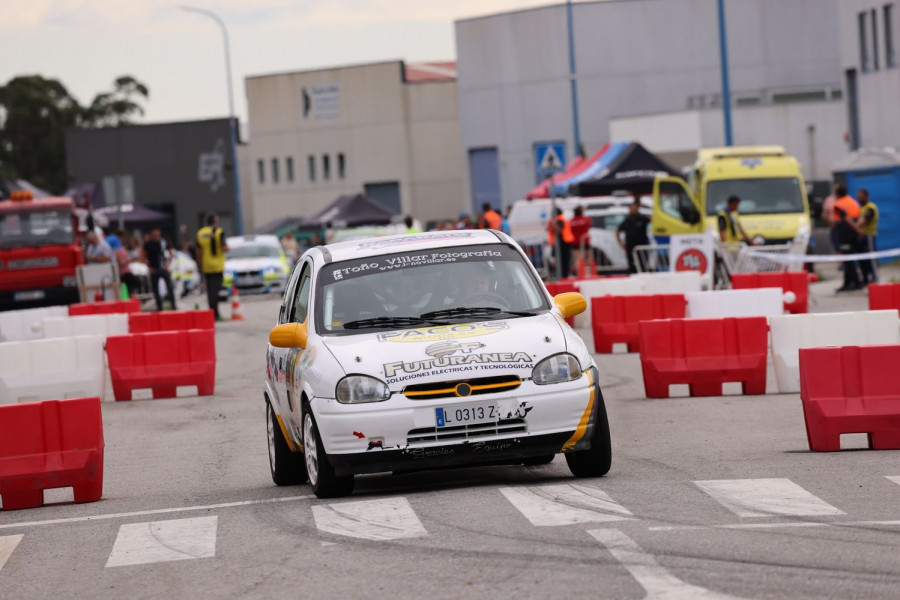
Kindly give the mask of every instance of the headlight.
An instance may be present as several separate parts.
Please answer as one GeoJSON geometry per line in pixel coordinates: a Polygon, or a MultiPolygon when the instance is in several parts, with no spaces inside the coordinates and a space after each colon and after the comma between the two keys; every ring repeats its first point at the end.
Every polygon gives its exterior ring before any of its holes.
{"type": "Polygon", "coordinates": [[[271,279],[277,277],[279,274],[279,269],[274,266],[268,266],[260,270],[262,277],[266,279],[271,279]]]}
{"type": "Polygon", "coordinates": [[[575,380],[581,377],[582,371],[579,362],[572,354],[562,353],[547,358],[538,363],[534,368],[532,374],[532,378],[535,384],[542,385],[561,383],[575,380]]]}
{"type": "Polygon", "coordinates": [[[386,384],[380,380],[373,377],[362,375],[350,375],[340,380],[336,387],[336,397],[339,403],[350,404],[377,402],[388,400],[391,396],[391,392],[386,384]]]}

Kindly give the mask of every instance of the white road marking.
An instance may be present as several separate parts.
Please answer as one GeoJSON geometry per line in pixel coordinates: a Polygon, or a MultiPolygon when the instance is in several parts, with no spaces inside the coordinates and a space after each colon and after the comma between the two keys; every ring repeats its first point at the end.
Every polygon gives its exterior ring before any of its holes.
{"type": "Polygon", "coordinates": [[[295,496],[223,503],[206,505],[177,507],[141,511],[118,513],[112,513],[88,516],[4,524],[0,525],[0,529],[7,529],[36,526],[63,524],[90,521],[123,518],[182,512],[200,511],[260,504],[268,504],[313,499],[315,495],[304,495],[302,496],[295,496]]]}
{"type": "Polygon", "coordinates": [[[558,526],[582,523],[599,523],[626,520],[632,518],[632,513],[616,502],[600,489],[592,486],[577,484],[560,484],[554,485],[500,488],[500,492],[535,526],[558,526]]]}
{"type": "Polygon", "coordinates": [[[596,529],[587,532],[605,546],[615,559],[620,562],[646,591],[645,599],[676,600],[729,600],[736,597],[715,592],[708,589],[687,583],[673,575],[660,565],[653,556],[647,553],[630,538],[619,530],[613,529],[596,529]]]}
{"type": "Polygon", "coordinates": [[[891,481],[900,485],[900,476],[886,476],[887,479],[891,481]]]}
{"type": "Polygon", "coordinates": [[[702,526],[654,526],[648,527],[649,531],[661,532],[674,531],[725,529],[741,530],[791,528],[822,527],[848,527],[871,526],[900,526],[900,520],[885,520],[881,521],[857,521],[824,523],[826,522],[788,522],[754,523],[702,526]]]}
{"type": "Polygon", "coordinates": [[[120,527],[113,549],[105,567],[113,567],[214,557],[216,548],[217,516],[128,524],[120,527]]]}
{"type": "Polygon", "coordinates": [[[23,537],[23,534],[18,535],[0,536],[0,571],[2,569],[23,537]]]}
{"type": "Polygon", "coordinates": [[[786,478],[773,478],[771,479],[746,479],[694,481],[697,486],[740,517],[763,517],[784,515],[789,516],[825,516],[842,515],[846,513],[827,503],[786,478]]]}
{"type": "Polygon", "coordinates": [[[398,497],[378,500],[370,500],[313,506],[312,511],[318,529],[324,532],[349,537],[378,541],[427,536],[427,532],[406,498],[398,497]]]}

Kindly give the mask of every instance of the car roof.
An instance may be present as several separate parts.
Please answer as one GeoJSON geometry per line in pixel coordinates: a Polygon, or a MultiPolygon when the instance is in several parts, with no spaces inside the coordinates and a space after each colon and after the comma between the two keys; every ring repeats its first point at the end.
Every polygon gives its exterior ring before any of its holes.
{"type": "Polygon", "coordinates": [[[279,247],[280,249],[280,243],[277,237],[273,235],[249,235],[228,237],[226,240],[227,246],[235,247],[243,245],[259,245],[279,247]]]}
{"type": "Polygon", "coordinates": [[[323,252],[335,262],[401,252],[427,250],[449,247],[507,243],[507,236],[488,230],[453,230],[411,234],[403,234],[343,242],[323,246],[323,252]]]}

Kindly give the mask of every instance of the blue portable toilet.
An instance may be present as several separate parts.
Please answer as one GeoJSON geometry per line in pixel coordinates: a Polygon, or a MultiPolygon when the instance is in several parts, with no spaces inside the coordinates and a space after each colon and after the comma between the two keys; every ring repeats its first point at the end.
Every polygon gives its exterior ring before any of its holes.
{"type": "Polygon", "coordinates": [[[855,198],[860,187],[868,190],[870,198],[877,206],[880,214],[876,244],[878,250],[900,248],[900,154],[896,149],[890,148],[874,149],[869,148],[858,150],[850,154],[834,168],[833,175],[836,182],[845,184],[851,196],[855,198]]]}

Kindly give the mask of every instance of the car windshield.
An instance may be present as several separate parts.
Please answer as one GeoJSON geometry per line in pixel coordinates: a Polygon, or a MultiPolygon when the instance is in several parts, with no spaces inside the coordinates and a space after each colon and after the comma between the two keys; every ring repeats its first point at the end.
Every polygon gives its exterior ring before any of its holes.
{"type": "Polygon", "coordinates": [[[42,211],[14,213],[0,213],[0,248],[10,248],[26,246],[68,245],[74,241],[74,237],[71,213],[63,210],[42,211]]]}
{"type": "Polygon", "coordinates": [[[399,329],[438,322],[461,322],[523,316],[549,310],[549,305],[539,280],[517,250],[510,246],[495,244],[446,248],[383,255],[325,265],[319,272],[316,290],[316,311],[317,329],[324,333],[355,333],[375,329],[399,329]]]}
{"type": "Polygon", "coordinates": [[[757,178],[755,179],[718,180],[709,181],[707,185],[706,198],[707,216],[714,216],[724,209],[729,197],[736,196],[741,199],[738,210],[741,215],[799,213],[804,212],[803,196],[798,178],[757,178]]]}
{"type": "Polygon", "coordinates": [[[249,244],[231,247],[226,255],[226,259],[253,258],[278,258],[282,255],[280,249],[274,246],[257,244],[249,244]]]}

